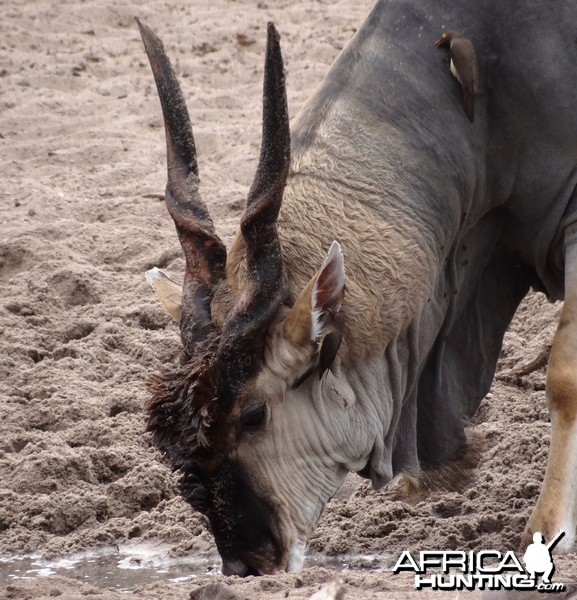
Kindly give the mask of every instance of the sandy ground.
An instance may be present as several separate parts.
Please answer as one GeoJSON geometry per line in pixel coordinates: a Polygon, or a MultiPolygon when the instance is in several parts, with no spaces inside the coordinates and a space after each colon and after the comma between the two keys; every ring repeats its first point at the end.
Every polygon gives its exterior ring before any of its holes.
{"type": "MultiPolygon", "coordinates": [[[[230,242],[259,156],[261,79],[266,22],[273,19],[280,30],[287,69],[290,112],[293,116],[367,13],[371,0],[249,2],[228,0],[133,0],[3,1],[0,23],[0,356],[0,552],[2,556],[39,554],[47,558],[118,544],[163,541],[170,556],[214,556],[215,550],[202,517],[192,513],[176,494],[174,477],[159,459],[144,431],[143,408],[146,376],[178,356],[179,332],[161,308],[142,276],[153,265],[179,276],[183,268],[181,251],[161,197],[165,182],[164,134],[154,84],[133,17],[139,15],[163,37],[188,99],[199,155],[203,193],[222,237],[230,242]]],[[[373,571],[375,564],[392,563],[403,549],[515,549],[538,492],[545,465],[550,430],[544,394],[545,362],[537,360],[551,342],[559,308],[532,294],[523,305],[506,339],[496,382],[471,427],[486,441],[483,462],[474,483],[461,494],[435,494],[421,502],[409,502],[395,485],[375,493],[360,478],[351,478],[329,507],[308,549],[325,557],[349,554],[347,570],[338,574],[329,562],[294,574],[243,580],[215,576],[180,584],[154,583],[141,586],[132,595],[137,598],[186,599],[195,586],[222,580],[244,598],[307,598],[322,586],[340,576],[346,599],[407,598],[412,585],[411,577],[373,571]],[[535,368],[527,375],[515,373],[536,358],[535,368]]],[[[103,582],[47,577],[37,579],[0,581],[0,598],[117,598],[122,594],[97,587],[103,582]]],[[[557,579],[577,577],[576,555],[557,559],[557,579]]],[[[456,597],[438,592],[434,598],[456,597]]]]}

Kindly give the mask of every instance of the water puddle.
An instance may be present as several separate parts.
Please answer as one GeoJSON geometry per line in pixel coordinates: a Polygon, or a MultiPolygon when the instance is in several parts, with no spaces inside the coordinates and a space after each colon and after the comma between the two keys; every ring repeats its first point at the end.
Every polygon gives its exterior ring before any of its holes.
{"type": "MultiPolygon", "coordinates": [[[[80,580],[105,588],[114,588],[120,591],[130,592],[144,584],[156,581],[174,583],[183,582],[200,576],[221,574],[221,561],[218,555],[205,554],[169,557],[169,545],[148,543],[105,548],[76,554],[53,560],[46,560],[36,556],[12,557],[0,556],[0,582],[6,582],[55,575],[59,575],[80,580]]],[[[375,555],[350,555],[334,557],[328,557],[319,553],[306,556],[304,567],[322,566],[337,571],[345,571],[350,569],[381,570],[387,567],[385,557],[375,555]]]]}
{"type": "Polygon", "coordinates": [[[169,557],[167,545],[140,544],[106,548],[80,553],[53,560],[46,560],[37,556],[11,557],[0,556],[0,581],[10,581],[54,575],[60,575],[84,581],[100,587],[108,587],[128,592],[144,584],[159,580],[174,583],[185,581],[197,576],[220,573],[221,563],[219,555],[189,555],[181,557],[169,557]]]}
{"type": "Polygon", "coordinates": [[[344,572],[350,570],[378,571],[391,570],[393,563],[387,556],[374,554],[352,554],[333,556],[327,556],[320,553],[307,554],[304,563],[304,568],[316,566],[323,567],[339,572],[344,572]]]}

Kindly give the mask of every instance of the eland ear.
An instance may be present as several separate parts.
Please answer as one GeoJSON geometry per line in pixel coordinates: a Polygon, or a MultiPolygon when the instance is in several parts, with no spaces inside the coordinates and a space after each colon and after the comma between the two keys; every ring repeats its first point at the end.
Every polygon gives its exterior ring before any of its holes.
{"type": "Polygon", "coordinates": [[[155,290],[161,302],[171,317],[178,323],[180,322],[181,314],[182,286],[177,283],[173,280],[162,270],[155,267],[146,272],[146,278],[148,282],[155,290]]]}
{"type": "Polygon", "coordinates": [[[344,296],[345,280],[344,260],[340,244],[334,240],[318,272],[309,282],[299,296],[283,323],[283,336],[297,347],[309,347],[313,344],[318,343],[324,335],[327,342],[327,348],[321,347],[322,368],[327,369],[334,359],[340,345],[340,327],[339,314],[344,296]],[[329,331],[328,327],[331,323],[338,326],[329,331]]]}

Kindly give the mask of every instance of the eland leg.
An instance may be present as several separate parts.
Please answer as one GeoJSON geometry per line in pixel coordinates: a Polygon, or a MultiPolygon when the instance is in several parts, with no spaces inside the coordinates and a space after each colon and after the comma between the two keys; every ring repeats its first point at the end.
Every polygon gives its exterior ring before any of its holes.
{"type": "Polygon", "coordinates": [[[565,531],[565,535],[556,547],[557,551],[564,553],[571,552],[575,542],[577,522],[577,239],[573,236],[570,241],[566,234],[565,259],[565,299],[557,329],[554,338],[547,373],[546,392],[551,422],[551,440],[545,476],[537,503],[523,536],[522,544],[525,548],[530,542],[534,532],[541,532],[547,542],[551,540],[561,531],[565,531]]]}

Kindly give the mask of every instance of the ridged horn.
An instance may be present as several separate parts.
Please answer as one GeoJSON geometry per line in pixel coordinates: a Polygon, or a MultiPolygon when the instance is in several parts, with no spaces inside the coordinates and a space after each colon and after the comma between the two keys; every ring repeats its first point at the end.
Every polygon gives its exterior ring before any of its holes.
{"type": "Polygon", "coordinates": [[[246,206],[241,222],[241,230],[246,247],[247,281],[230,317],[224,326],[218,353],[228,381],[234,381],[238,374],[248,374],[260,364],[264,342],[264,332],[287,295],[287,289],[283,271],[283,260],[276,225],[290,164],[290,133],[284,68],[280,45],[280,37],[274,25],[269,22],[267,28],[267,42],[264,77],[262,141],[259,162],[254,180],[248,195],[246,206]]]}
{"type": "Polygon", "coordinates": [[[168,210],[173,220],[186,260],[186,268],[182,296],[182,317],[180,323],[181,337],[186,353],[192,356],[198,343],[206,338],[213,329],[210,307],[215,288],[224,277],[226,261],[226,248],[216,233],[210,215],[198,192],[198,170],[195,145],[188,110],[179,84],[162,42],[150,28],[136,18],[155,80],[162,109],[166,135],[168,178],[165,197],[168,210]]]}

